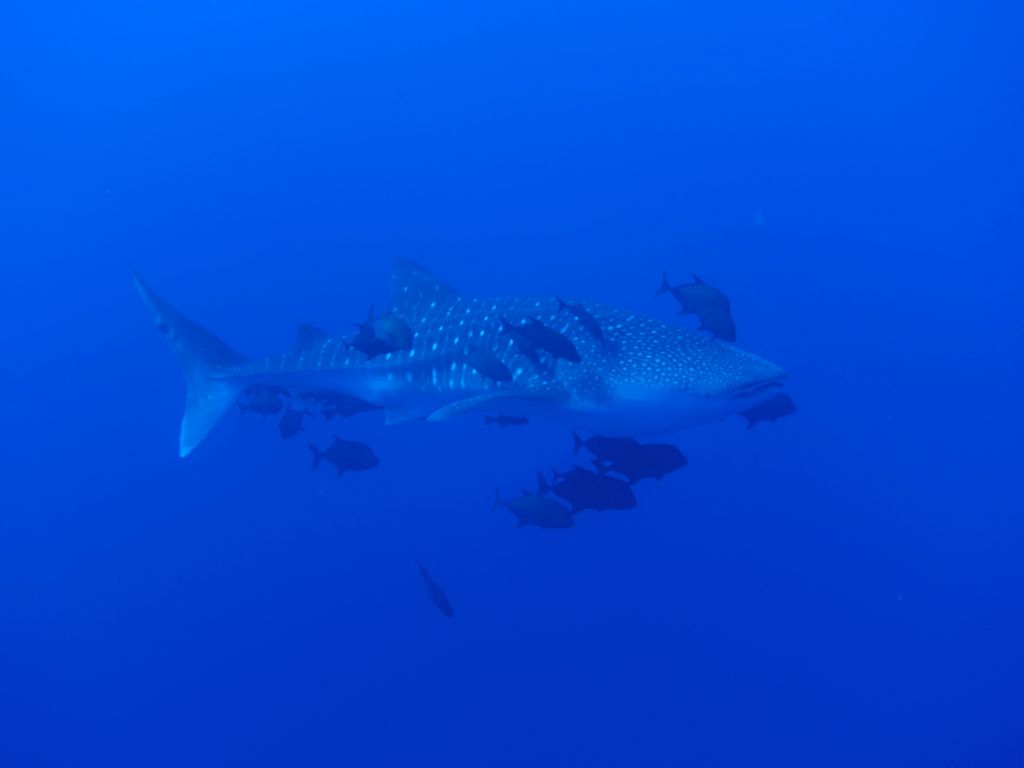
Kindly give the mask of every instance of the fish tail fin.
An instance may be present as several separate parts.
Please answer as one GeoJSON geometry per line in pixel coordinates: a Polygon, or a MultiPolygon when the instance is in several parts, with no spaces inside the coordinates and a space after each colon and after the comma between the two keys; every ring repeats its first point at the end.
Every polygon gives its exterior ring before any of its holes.
{"type": "Polygon", "coordinates": [[[323,455],[321,451],[311,442],[309,442],[308,445],[313,457],[313,463],[312,467],[314,471],[318,468],[320,461],[323,455]]]}
{"type": "Polygon", "coordinates": [[[667,272],[663,271],[662,274],[661,284],[656,293],[655,296],[658,296],[671,291],[672,287],[667,276],[667,272]]]}
{"type": "Polygon", "coordinates": [[[556,482],[563,477],[563,474],[558,472],[558,471],[553,465],[551,468],[552,478],[552,482],[556,482]]]}
{"type": "Polygon", "coordinates": [[[584,446],[584,442],[582,438],[574,431],[572,431],[571,434],[574,440],[573,456],[574,455],[578,454],[579,450],[584,446]]]}
{"type": "Polygon", "coordinates": [[[246,358],[233,350],[208,330],[187,318],[156,295],[137,275],[134,282],[144,302],[152,313],[157,327],[169,341],[186,379],[187,391],[185,411],[182,421],[179,442],[180,457],[186,456],[197,447],[236,400],[244,387],[236,382],[214,376],[217,372],[246,363],[246,358]]]}
{"type": "Polygon", "coordinates": [[[592,463],[595,467],[597,472],[600,474],[606,474],[610,468],[601,461],[597,459],[593,459],[592,463]]]}

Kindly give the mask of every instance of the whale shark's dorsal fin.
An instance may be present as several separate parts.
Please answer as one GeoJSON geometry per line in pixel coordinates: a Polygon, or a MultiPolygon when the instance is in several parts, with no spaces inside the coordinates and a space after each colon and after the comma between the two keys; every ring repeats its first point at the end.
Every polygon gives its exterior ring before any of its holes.
{"type": "Polygon", "coordinates": [[[390,299],[391,311],[400,317],[414,318],[420,315],[426,310],[450,303],[459,298],[459,293],[449,285],[439,279],[432,273],[413,260],[402,258],[396,264],[392,274],[390,299]]]}

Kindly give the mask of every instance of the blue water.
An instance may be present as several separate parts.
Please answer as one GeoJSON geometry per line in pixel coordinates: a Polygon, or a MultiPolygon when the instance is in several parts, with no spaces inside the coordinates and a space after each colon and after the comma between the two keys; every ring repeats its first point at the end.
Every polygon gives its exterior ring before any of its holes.
{"type": "Polygon", "coordinates": [[[15,766],[1011,766],[1024,765],[1024,527],[1020,472],[1024,178],[1024,12],[1014,3],[491,3],[161,2],[23,3],[3,8],[0,233],[4,429],[0,515],[0,766],[15,766]],[[136,270],[175,305],[248,355],[283,351],[302,322],[342,329],[385,301],[392,262],[412,256],[469,295],[580,295],[691,325],[656,288],[663,268],[678,282],[694,271],[730,295],[742,346],[786,367],[797,414],[747,431],[739,418],[671,436],[691,460],[682,472],[637,486],[637,510],[582,514],[571,531],[518,528],[507,511],[490,511],[493,490],[532,486],[535,470],[571,461],[568,430],[545,422],[499,431],[477,417],[388,427],[373,413],[281,441],[274,420],[229,415],[192,457],[176,457],[185,382],[130,282],[136,270]],[[340,479],[311,469],[306,437],[324,444],[333,431],[372,444],[382,466],[340,479]],[[456,613],[449,621],[429,601],[413,561],[418,557],[445,588],[456,613]]]}

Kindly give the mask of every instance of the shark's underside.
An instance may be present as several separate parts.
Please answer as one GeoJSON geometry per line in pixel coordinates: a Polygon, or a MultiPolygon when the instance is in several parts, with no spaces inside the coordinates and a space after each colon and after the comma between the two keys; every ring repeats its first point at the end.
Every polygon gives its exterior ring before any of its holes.
{"type": "Polygon", "coordinates": [[[600,324],[601,340],[553,297],[484,299],[463,296],[411,260],[400,260],[393,272],[389,310],[413,330],[412,347],[368,358],[343,337],[305,328],[293,348],[281,355],[251,361],[231,349],[210,332],[180,314],[137,279],[139,291],[178,356],[189,390],[180,438],[180,455],[191,453],[243,391],[255,385],[278,385],[292,393],[331,390],[386,408],[388,423],[418,418],[441,420],[470,409],[545,417],[588,431],[627,436],[669,432],[744,409],[784,381],[785,374],[778,366],[711,336],[608,305],[582,301],[582,308],[600,324]],[[539,366],[526,357],[502,324],[523,325],[536,320],[564,335],[579,350],[580,362],[544,356],[539,366]],[[512,372],[512,381],[496,381],[479,373],[467,358],[481,352],[504,364],[512,372]]]}

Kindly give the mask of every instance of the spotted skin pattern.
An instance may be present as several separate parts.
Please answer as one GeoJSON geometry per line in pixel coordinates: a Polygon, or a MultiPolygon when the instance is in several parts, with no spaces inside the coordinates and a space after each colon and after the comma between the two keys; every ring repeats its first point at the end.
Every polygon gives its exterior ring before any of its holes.
{"type": "Polygon", "coordinates": [[[244,392],[254,386],[273,387],[297,397],[334,392],[384,409],[388,423],[421,418],[438,421],[472,410],[551,419],[581,431],[628,438],[667,433],[754,407],[786,378],[780,367],[711,336],[607,305],[584,301],[578,306],[598,323],[603,341],[573,313],[561,311],[556,297],[483,299],[463,296],[414,262],[403,259],[393,273],[389,310],[412,331],[412,348],[378,355],[370,359],[351,346],[354,336],[339,337],[310,326],[300,327],[294,347],[284,354],[250,362],[208,330],[178,312],[136,275],[136,288],[175,355],[188,387],[179,440],[179,456],[189,456],[244,392]],[[536,364],[525,357],[512,334],[500,332],[504,321],[517,326],[537,321],[566,338],[580,354],[580,362],[554,357],[542,350],[536,364]],[[466,357],[470,354],[491,356],[512,371],[512,381],[500,381],[481,375],[466,357]]]}
{"type": "Polygon", "coordinates": [[[667,397],[723,398],[759,382],[781,379],[784,374],[778,367],[754,355],[705,334],[611,306],[585,301],[580,303],[598,322],[606,340],[602,343],[569,312],[560,311],[555,297],[483,299],[463,296],[411,260],[398,263],[392,279],[390,310],[413,329],[413,344],[410,350],[384,354],[369,360],[342,337],[328,337],[285,354],[217,371],[214,375],[228,379],[274,381],[284,384],[292,377],[300,386],[327,386],[403,412],[406,418],[424,417],[446,405],[476,398],[482,405],[497,394],[594,414],[622,402],[659,407],[667,397]],[[542,366],[539,370],[519,350],[510,335],[501,333],[502,317],[519,326],[534,318],[570,339],[583,359],[578,363],[555,359],[541,351],[542,366]],[[479,374],[465,359],[472,350],[487,352],[506,365],[513,374],[512,382],[496,382],[479,374]]]}

